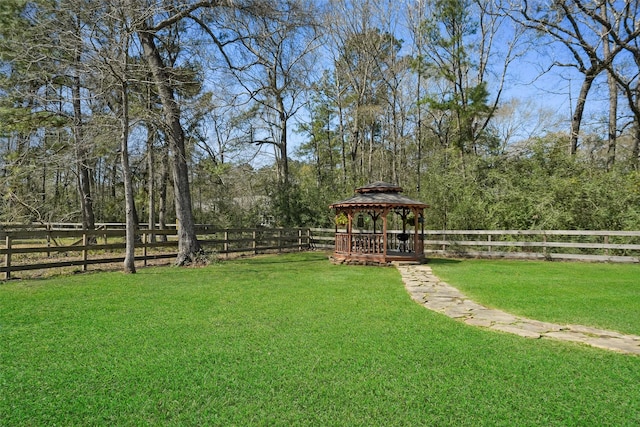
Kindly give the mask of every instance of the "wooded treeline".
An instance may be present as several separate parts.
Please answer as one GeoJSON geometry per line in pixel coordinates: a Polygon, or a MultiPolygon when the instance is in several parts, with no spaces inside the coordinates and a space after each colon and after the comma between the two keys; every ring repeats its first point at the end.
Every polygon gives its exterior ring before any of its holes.
{"type": "Polygon", "coordinates": [[[407,194],[430,204],[425,227],[437,229],[640,229],[640,29],[638,18],[640,0],[566,0],[511,2],[504,0],[435,0],[390,2],[386,0],[115,0],[101,3],[77,0],[6,0],[0,3],[0,222],[82,221],[89,230],[97,222],[120,221],[162,224],[178,221],[181,227],[179,264],[195,260],[200,250],[192,227],[197,221],[227,227],[267,225],[329,226],[333,220],[328,204],[351,195],[354,188],[377,179],[401,184],[407,194]],[[552,74],[559,77],[557,87],[538,88],[538,83],[552,74]]]}

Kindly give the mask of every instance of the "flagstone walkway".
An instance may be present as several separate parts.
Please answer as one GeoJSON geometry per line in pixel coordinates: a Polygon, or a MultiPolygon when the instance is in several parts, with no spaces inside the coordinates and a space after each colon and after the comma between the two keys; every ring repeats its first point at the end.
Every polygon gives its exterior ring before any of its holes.
{"type": "Polygon", "coordinates": [[[396,268],[400,271],[404,284],[412,299],[427,308],[444,314],[452,318],[458,319],[468,324],[514,334],[527,338],[549,338],[577,342],[609,350],[640,355],[640,336],[630,335],[578,325],[562,325],[534,320],[512,315],[502,311],[488,308],[472,301],[455,288],[437,278],[432,272],[431,267],[424,265],[410,265],[396,264],[396,268]]]}

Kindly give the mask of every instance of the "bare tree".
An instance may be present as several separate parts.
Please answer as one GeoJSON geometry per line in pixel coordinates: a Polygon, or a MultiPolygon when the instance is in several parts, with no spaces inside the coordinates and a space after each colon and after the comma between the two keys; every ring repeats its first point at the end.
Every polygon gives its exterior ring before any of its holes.
{"type": "Polygon", "coordinates": [[[604,71],[611,68],[618,54],[640,35],[640,27],[628,31],[620,32],[617,26],[621,22],[619,18],[620,11],[628,10],[630,1],[622,3],[605,0],[587,3],[580,0],[555,0],[551,2],[525,1],[507,11],[517,22],[559,43],[568,50],[570,59],[566,62],[557,58],[552,66],[570,67],[579,71],[584,77],[573,114],[571,124],[570,153],[575,154],[577,150],[581,126],[588,95],[596,78],[604,71]],[[613,45],[609,46],[609,40],[614,41],[613,45]]]}
{"type": "MultiPolygon", "coordinates": [[[[135,273],[135,244],[138,221],[135,207],[132,176],[129,153],[129,139],[131,122],[130,115],[130,87],[135,75],[132,69],[130,56],[133,33],[130,25],[131,19],[124,4],[115,2],[104,5],[97,3],[85,4],[82,10],[86,19],[87,34],[83,39],[87,53],[85,60],[92,70],[92,75],[97,84],[93,91],[94,98],[100,99],[112,114],[114,125],[119,131],[119,150],[124,190],[126,221],[126,246],[124,268],[125,273],[135,273]]],[[[109,120],[105,119],[105,126],[109,126],[109,120]]]]}
{"type": "Polygon", "coordinates": [[[251,136],[253,144],[274,146],[279,188],[277,193],[281,210],[280,214],[283,223],[289,225],[294,223],[290,197],[289,147],[290,121],[304,105],[303,93],[310,87],[310,79],[313,74],[312,56],[318,45],[318,36],[312,3],[301,0],[284,0],[272,3],[270,10],[260,9],[251,13],[228,13],[223,24],[230,34],[226,37],[238,43],[224,43],[214,34],[210,32],[226,60],[229,71],[244,94],[253,104],[252,109],[265,124],[266,135],[254,131],[251,136]]]}
{"type": "MultiPolygon", "coordinates": [[[[634,125],[634,139],[632,151],[632,163],[636,169],[640,168],[640,75],[638,71],[640,67],[640,26],[637,18],[640,13],[640,0],[626,0],[622,2],[617,2],[609,0],[602,0],[594,5],[578,0],[574,0],[583,13],[602,27],[603,48],[607,51],[616,50],[623,50],[631,55],[630,61],[625,60],[606,62],[610,98],[617,97],[617,89],[614,94],[615,81],[621,88],[633,117],[634,125]]],[[[619,126],[615,126],[610,117],[609,124],[609,140],[607,166],[610,169],[615,161],[616,142],[610,138],[616,133],[619,126]]],[[[610,99],[610,114],[614,114],[617,109],[613,99],[610,99]]]]}
{"type": "Polygon", "coordinates": [[[328,38],[334,65],[334,97],[338,113],[340,139],[342,147],[343,169],[349,170],[353,183],[371,179],[373,175],[375,153],[382,148],[382,121],[387,105],[393,106],[394,101],[389,92],[393,90],[395,68],[399,62],[399,52],[403,43],[391,33],[389,22],[385,22],[385,3],[374,0],[355,2],[347,0],[333,0],[325,17],[325,26],[329,29],[328,38]]]}

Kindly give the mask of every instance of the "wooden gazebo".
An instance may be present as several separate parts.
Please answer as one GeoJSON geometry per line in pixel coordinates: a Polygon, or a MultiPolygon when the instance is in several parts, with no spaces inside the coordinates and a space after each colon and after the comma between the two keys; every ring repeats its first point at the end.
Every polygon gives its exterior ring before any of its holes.
{"type": "Polygon", "coordinates": [[[400,186],[384,182],[376,182],[356,189],[354,197],[331,204],[330,208],[335,210],[336,216],[335,250],[333,256],[334,262],[342,263],[381,264],[385,265],[395,261],[409,261],[420,262],[424,261],[423,232],[424,209],[429,206],[421,202],[413,200],[401,194],[403,190],[400,186]],[[391,227],[395,222],[402,230],[392,230],[391,227]]]}

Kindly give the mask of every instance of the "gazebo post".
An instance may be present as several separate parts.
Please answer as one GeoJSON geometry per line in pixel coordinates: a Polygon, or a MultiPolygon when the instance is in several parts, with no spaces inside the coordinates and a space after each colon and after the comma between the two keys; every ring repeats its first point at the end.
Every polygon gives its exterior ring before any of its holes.
{"type": "Polygon", "coordinates": [[[383,256],[386,262],[387,252],[387,218],[389,210],[388,208],[384,208],[382,216],[383,220],[383,256]]]}
{"type": "Polygon", "coordinates": [[[414,250],[414,252],[417,256],[419,236],[418,233],[419,216],[418,209],[413,208],[412,211],[414,218],[414,246],[413,244],[414,250]]]}
{"type": "Polygon", "coordinates": [[[347,213],[348,221],[347,227],[348,243],[348,252],[349,256],[351,256],[352,250],[352,225],[353,213],[350,209],[347,213]]]}

